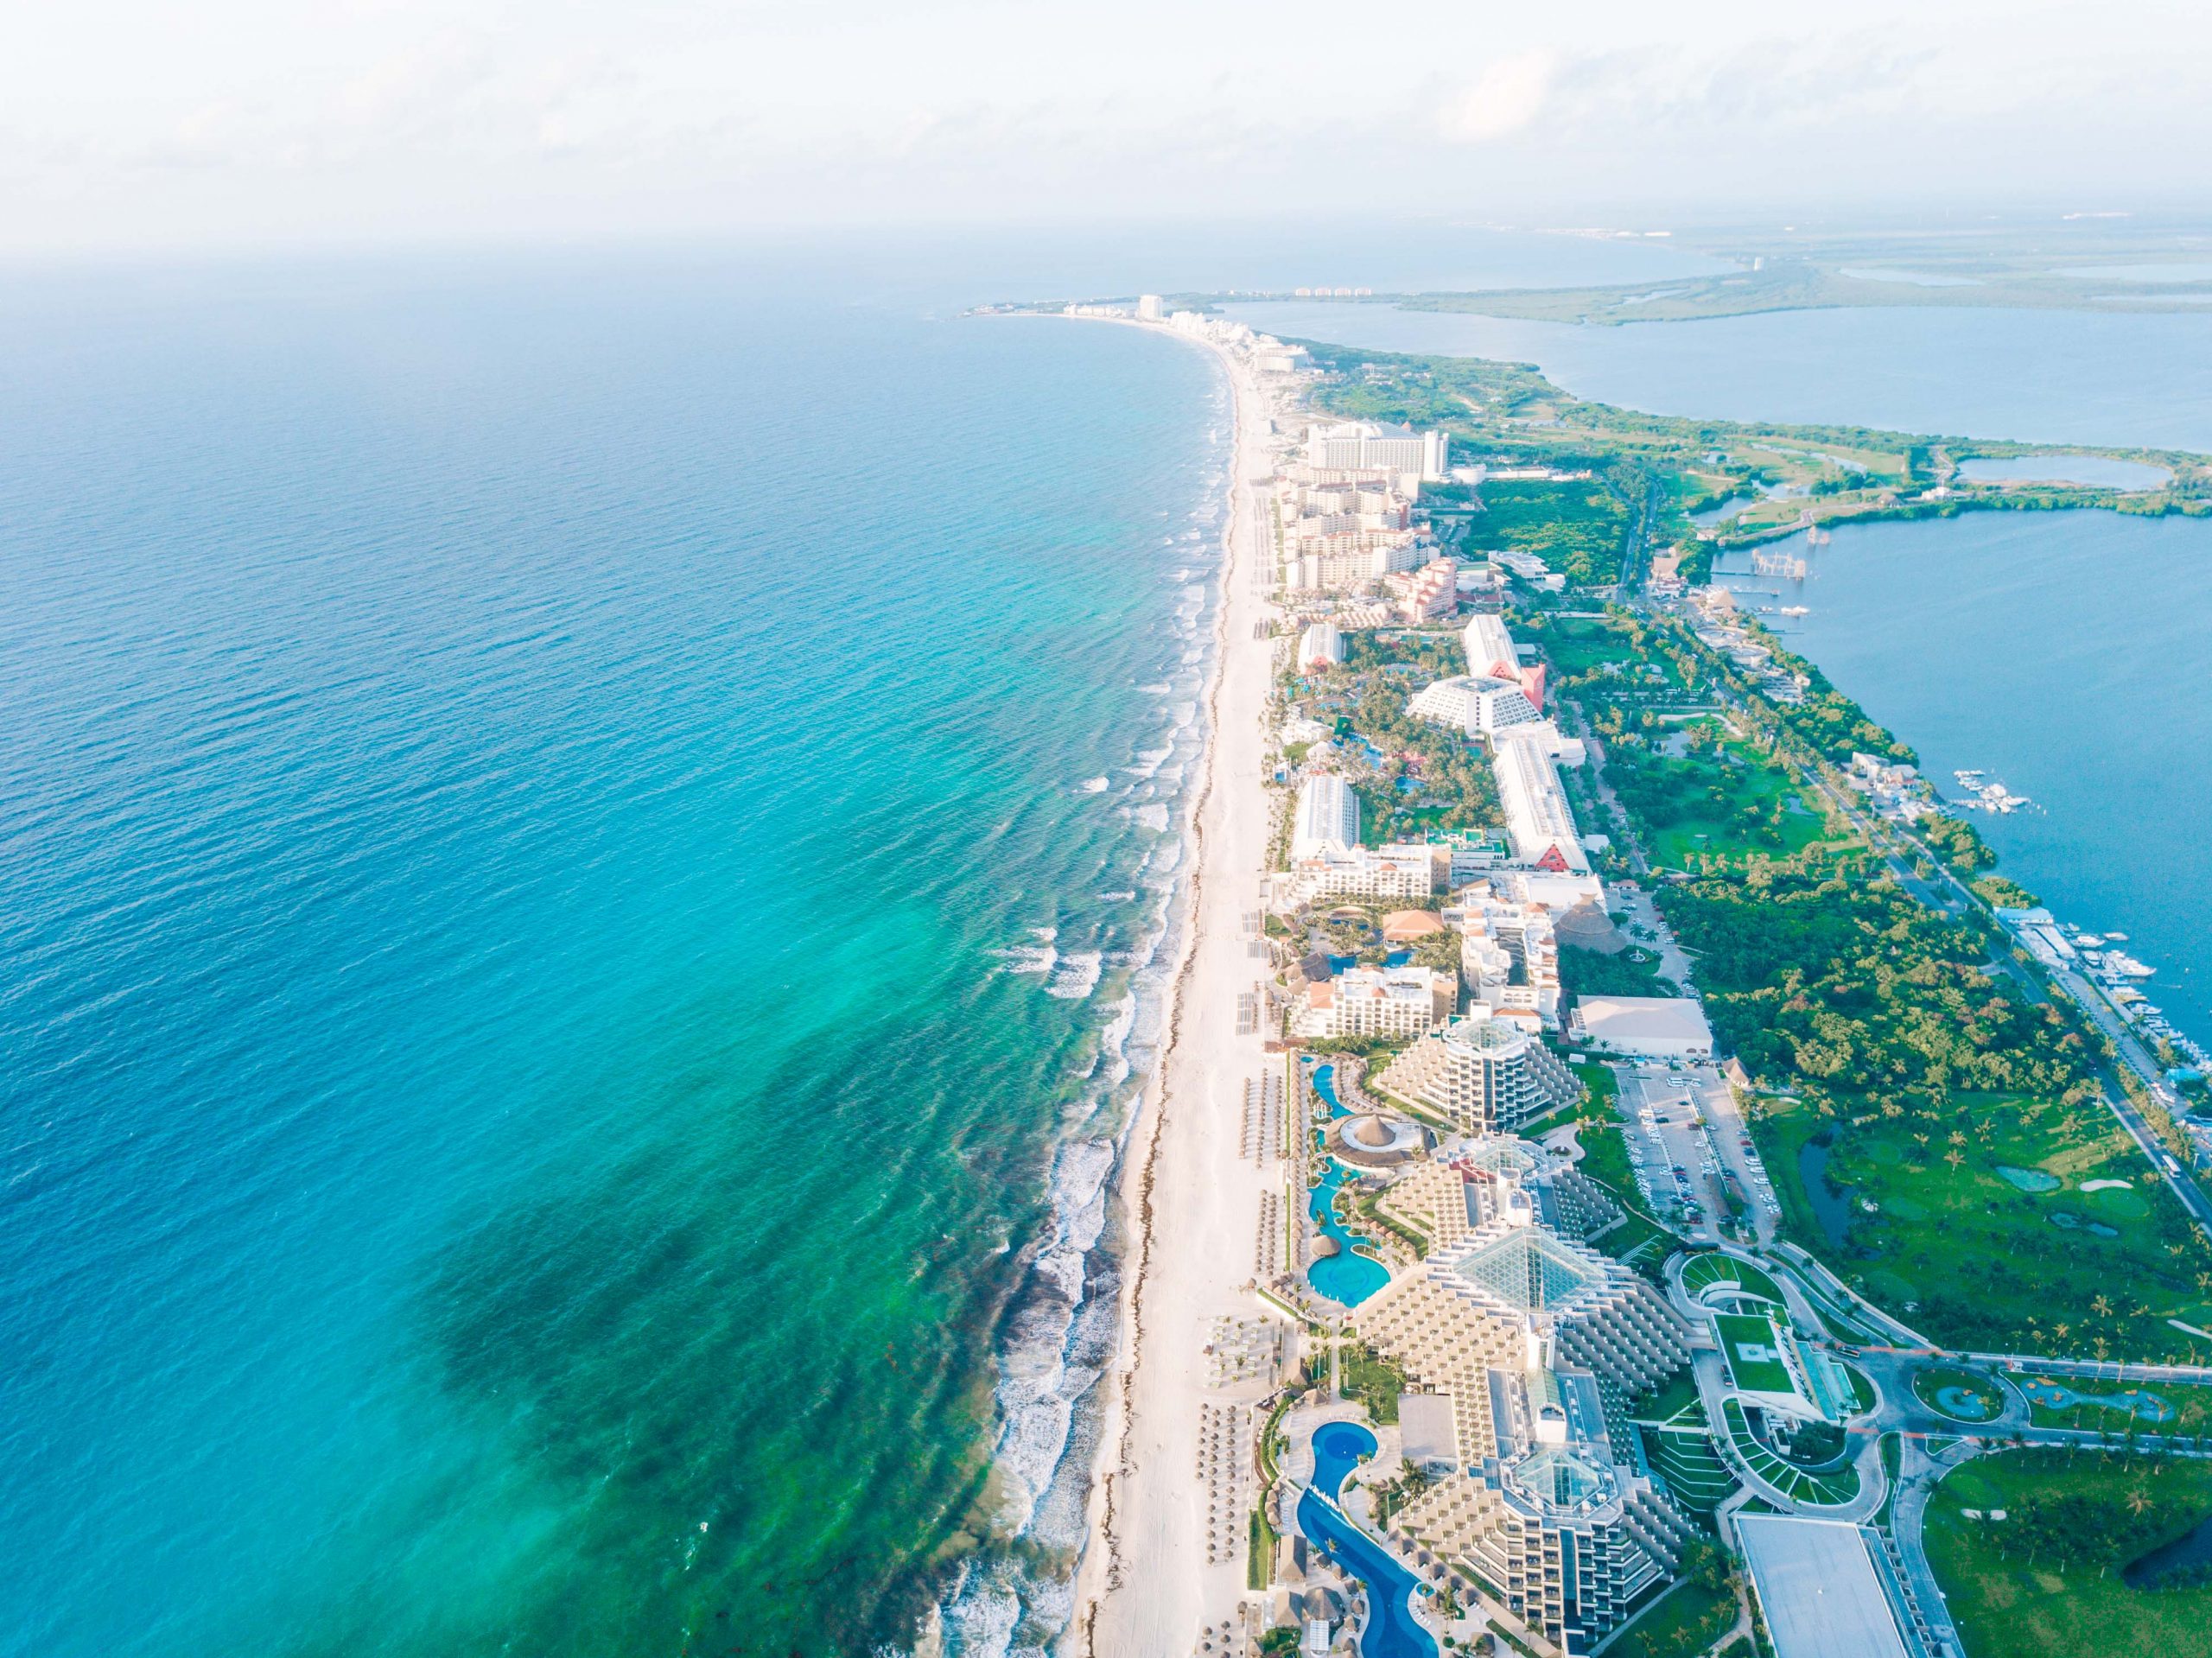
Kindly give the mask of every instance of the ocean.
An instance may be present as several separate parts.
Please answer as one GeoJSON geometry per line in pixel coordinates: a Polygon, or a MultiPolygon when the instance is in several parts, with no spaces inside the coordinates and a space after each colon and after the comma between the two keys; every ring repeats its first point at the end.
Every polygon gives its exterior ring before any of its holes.
{"type": "Polygon", "coordinates": [[[27,277],[0,289],[0,634],[9,711],[0,744],[0,1652],[32,1657],[864,1653],[944,1621],[951,1651],[994,1652],[1049,1629],[1081,1517],[1082,1394],[1112,1344],[1103,1189],[1128,1095],[1150,1050],[1198,727],[1230,410],[1213,365],[1171,340],[1062,321],[969,320],[806,270],[550,261],[27,277]]]}

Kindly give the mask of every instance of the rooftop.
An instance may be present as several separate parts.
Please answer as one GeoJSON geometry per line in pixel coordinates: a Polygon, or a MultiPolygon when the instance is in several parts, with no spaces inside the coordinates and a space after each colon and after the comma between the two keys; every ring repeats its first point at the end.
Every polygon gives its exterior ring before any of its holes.
{"type": "Polygon", "coordinates": [[[1545,1232],[1522,1228],[1489,1242],[1455,1263],[1452,1269],[1467,1280],[1521,1310],[1533,1312],[1559,1305],[1602,1277],[1602,1272],[1545,1232]]]}
{"type": "Polygon", "coordinates": [[[1743,1552],[1777,1658],[1913,1658],[1914,1649],[1903,1636],[1883,1574],[1878,1571],[1865,1529],[1849,1523],[1745,1514],[1736,1521],[1743,1552]]]}
{"type": "Polygon", "coordinates": [[[1617,1041],[1659,1039],[1710,1042],[1712,1033],[1700,1002],[1693,998],[1584,996],[1577,1001],[1575,1014],[1592,1041],[1617,1041]]]}

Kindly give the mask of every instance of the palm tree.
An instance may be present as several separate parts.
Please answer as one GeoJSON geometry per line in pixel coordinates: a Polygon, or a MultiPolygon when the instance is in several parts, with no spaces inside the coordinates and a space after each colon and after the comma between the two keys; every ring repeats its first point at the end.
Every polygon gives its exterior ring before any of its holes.
{"type": "Polygon", "coordinates": [[[2151,1500],[2146,1491],[2139,1485],[2129,1492],[2126,1500],[2130,1512],[2139,1516],[2151,1507],[2151,1500]]]}

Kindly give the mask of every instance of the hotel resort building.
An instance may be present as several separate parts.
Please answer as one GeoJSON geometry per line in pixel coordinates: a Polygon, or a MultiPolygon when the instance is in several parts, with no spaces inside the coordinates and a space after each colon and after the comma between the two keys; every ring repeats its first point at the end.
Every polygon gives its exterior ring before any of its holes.
{"type": "Polygon", "coordinates": [[[1294,862],[1327,851],[1343,853],[1360,845],[1361,814],[1357,795],[1342,777],[1325,773],[1307,777],[1300,787],[1290,853],[1294,862]]]}
{"type": "Polygon", "coordinates": [[[1492,765],[1516,862],[1534,868],[1574,872],[1587,871],[1588,865],[1565,791],[1554,765],[1537,744],[1506,741],[1493,745],[1492,765]]]}
{"type": "Polygon", "coordinates": [[[1541,716],[1516,679],[1468,675],[1435,681],[1409,698],[1407,712],[1411,717],[1448,726],[1471,736],[1491,734],[1505,727],[1538,721],[1541,716]]]}
{"type": "Polygon", "coordinates": [[[1523,665],[1517,646],[1499,616],[1481,612],[1471,618],[1461,636],[1470,676],[1512,679],[1521,685],[1533,704],[1541,709],[1544,702],[1544,670],[1541,664],[1523,665]]]}
{"type": "Polygon", "coordinates": [[[1277,908],[1291,912],[1323,899],[1338,898],[1400,901],[1425,899],[1435,893],[1449,868],[1449,849],[1423,843],[1404,843],[1374,848],[1355,846],[1343,851],[1325,848],[1306,856],[1294,857],[1287,879],[1278,886],[1277,908]]]}
{"type": "Polygon", "coordinates": [[[1333,977],[1308,983],[1304,1001],[1292,1006],[1290,1034],[1305,1039],[1392,1039],[1421,1035],[1449,1019],[1456,1004],[1458,986],[1452,976],[1415,965],[1393,968],[1354,967],[1333,977]]]}
{"type": "Polygon", "coordinates": [[[1307,466],[1322,471],[1383,472],[1407,474],[1425,481],[1442,480],[1449,473],[1449,438],[1441,429],[1421,432],[1405,426],[1364,422],[1353,422],[1308,427],[1305,457],[1307,466]]]}
{"type": "Polygon", "coordinates": [[[1700,1002],[1694,998],[1585,996],[1577,1000],[1567,1026],[1574,1042],[1621,1054],[1655,1058],[1710,1058],[1713,1051],[1713,1032],[1700,1002]]]}
{"type": "Polygon", "coordinates": [[[1372,1079],[1374,1088],[1449,1121],[1465,1134],[1506,1134],[1532,1118],[1579,1099],[1581,1087],[1566,1065],[1546,1048],[1535,1032],[1539,1019],[1533,1012],[1518,1018],[1477,1002],[1462,1016],[1412,1044],[1372,1079]]]}
{"type": "Polygon", "coordinates": [[[1559,972],[1559,946],[1550,907],[1526,898],[1527,881],[1508,872],[1494,879],[1476,881],[1459,890],[1442,913],[1441,921],[1462,933],[1461,958],[1463,980],[1471,998],[1500,1012],[1535,1013],[1546,1028],[1558,1028],[1561,991],[1559,972]]]}
{"type": "Polygon", "coordinates": [[[1301,671],[1324,670],[1344,663],[1346,656],[1346,646],[1342,632],[1333,622],[1324,620],[1314,623],[1303,631],[1297,646],[1295,665],[1301,671]]]}
{"type": "Polygon", "coordinates": [[[1433,1248],[1420,1269],[1399,1275],[1357,1311],[1357,1332],[1430,1394],[1433,1405],[1414,1400],[1414,1421],[1450,1425],[1440,1444],[1415,1443],[1408,1452],[1445,1474],[1396,1516],[1393,1528],[1425,1560],[1442,1560],[1565,1653],[1587,1654],[1623,1621],[1637,1598],[1673,1572],[1693,1526],[1637,1465],[1629,1404],[1689,1363],[1688,1327],[1636,1274],[1566,1235],[1583,1217],[1565,1216],[1542,1156],[1513,1140],[1480,1144],[1458,1173],[1468,1230],[1433,1248]]]}

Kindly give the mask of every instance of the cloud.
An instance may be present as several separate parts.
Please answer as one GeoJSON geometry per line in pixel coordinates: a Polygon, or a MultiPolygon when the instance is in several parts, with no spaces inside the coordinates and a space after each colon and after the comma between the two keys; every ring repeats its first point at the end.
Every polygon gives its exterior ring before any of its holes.
{"type": "Polygon", "coordinates": [[[1510,137],[1530,126],[1542,111],[1550,94],[1558,61],[1552,52],[1537,50],[1499,60],[1486,67],[1478,79],[1440,112],[1439,129],[1442,137],[1455,143],[1479,143],[1510,137]]]}

